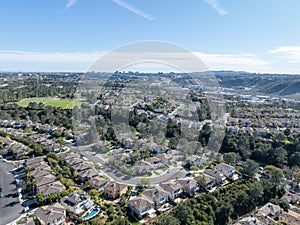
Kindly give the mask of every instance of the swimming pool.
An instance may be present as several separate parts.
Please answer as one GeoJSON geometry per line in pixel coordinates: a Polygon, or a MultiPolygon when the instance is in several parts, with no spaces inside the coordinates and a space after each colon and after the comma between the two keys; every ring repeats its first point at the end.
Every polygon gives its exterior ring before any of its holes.
{"type": "Polygon", "coordinates": [[[91,212],[89,214],[84,216],[84,219],[87,220],[97,215],[100,211],[99,207],[97,206],[95,206],[91,212]]]}

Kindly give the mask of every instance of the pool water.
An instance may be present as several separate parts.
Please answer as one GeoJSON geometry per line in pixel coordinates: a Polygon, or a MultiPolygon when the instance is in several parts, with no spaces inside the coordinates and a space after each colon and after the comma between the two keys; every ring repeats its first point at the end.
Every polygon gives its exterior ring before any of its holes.
{"type": "Polygon", "coordinates": [[[91,212],[83,218],[88,219],[89,219],[93,217],[98,214],[100,210],[98,206],[95,206],[91,212]]]}

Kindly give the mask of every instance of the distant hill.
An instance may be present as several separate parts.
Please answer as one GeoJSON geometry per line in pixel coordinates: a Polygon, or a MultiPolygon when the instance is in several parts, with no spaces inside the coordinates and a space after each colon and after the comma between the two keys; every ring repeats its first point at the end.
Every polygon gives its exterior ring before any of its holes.
{"type": "Polygon", "coordinates": [[[300,75],[271,74],[257,74],[244,72],[224,71],[218,72],[214,72],[214,73],[218,80],[221,87],[232,88],[240,88],[242,87],[247,88],[251,88],[252,91],[257,92],[263,94],[275,95],[284,97],[285,96],[289,96],[291,97],[300,95],[300,75]]]}

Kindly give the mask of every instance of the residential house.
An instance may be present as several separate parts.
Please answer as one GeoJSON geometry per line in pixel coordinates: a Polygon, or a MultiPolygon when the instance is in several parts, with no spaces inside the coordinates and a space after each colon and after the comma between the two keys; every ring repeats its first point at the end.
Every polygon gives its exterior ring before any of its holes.
{"type": "Polygon", "coordinates": [[[269,133],[268,129],[264,128],[256,128],[257,133],[262,137],[267,138],[269,137],[269,133]]]}
{"type": "Polygon", "coordinates": [[[190,178],[181,178],[183,179],[178,179],[178,183],[181,185],[184,192],[190,195],[195,195],[196,193],[199,189],[199,187],[197,183],[194,179],[190,178]]]}
{"type": "Polygon", "coordinates": [[[82,164],[83,162],[83,160],[81,158],[77,157],[73,157],[65,159],[66,163],[70,165],[72,167],[78,164],[82,164]]]}
{"type": "Polygon", "coordinates": [[[226,128],[227,132],[230,132],[232,134],[237,134],[239,131],[239,127],[237,126],[229,126],[226,128]]]}
{"type": "Polygon", "coordinates": [[[61,204],[57,203],[51,206],[43,206],[39,208],[34,212],[34,216],[39,220],[42,225],[62,225],[65,223],[66,219],[66,211],[64,207],[61,204]]]}
{"type": "Polygon", "coordinates": [[[194,178],[196,180],[200,187],[204,188],[205,189],[211,189],[219,184],[220,184],[221,181],[212,176],[209,175],[204,173],[204,174],[201,175],[194,178]]]}
{"type": "Polygon", "coordinates": [[[72,166],[72,168],[78,172],[86,170],[91,169],[91,166],[88,164],[84,162],[83,163],[77,164],[72,166]]]}
{"type": "Polygon", "coordinates": [[[49,166],[47,167],[41,167],[41,166],[37,168],[32,171],[29,172],[30,176],[34,177],[35,178],[47,176],[47,175],[52,173],[52,171],[50,167],[49,166]]]}
{"type": "Polygon", "coordinates": [[[144,195],[150,199],[154,201],[155,205],[155,207],[158,207],[168,202],[169,195],[168,192],[164,191],[161,187],[157,186],[149,189],[144,190],[143,195],[144,195]]]}
{"type": "Polygon", "coordinates": [[[152,169],[152,164],[143,160],[141,160],[137,161],[134,165],[134,168],[137,172],[139,174],[150,173],[152,169]]]}
{"type": "Polygon", "coordinates": [[[224,175],[227,178],[231,178],[236,170],[235,169],[233,166],[223,163],[219,163],[219,165],[218,163],[214,169],[215,170],[219,173],[224,175]]]}
{"type": "Polygon", "coordinates": [[[144,195],[142,193],[142,195],[132,198],[129,200],[128,205],[129,211],[130,213],[135,219],[140,220],[148,216],[149,212],[150,211],[154,209],[154,202],[150,199],[144,195]]]}
{"type": "Polygon", "coordinates": [[[49,184],[40,186],[37,187],[37,191],[38,193],[42,193],[46,199],[50,194],[58,193],[57,194],[62,192],[67,189],[65,187],[60,181],[56,181],[49,184]]]}
{"type": "Polygon", "coordinates": [[[234,225],[264,225],[266,224],[257,218],[258,217],[253,216],[249,216],[244,218],[243,218],[236,222],[234,225]]]}
{"type": "Polygon", "coordinates": [[[159,154],[166,153],[169,149],[167,147],[160,145],[156,145],[158,144],[153,143],[151,147],[150,152],[154,154],[159,154]]]}
{"type": "Polygon", "coordinates": [[[169,181],[167,182],[161,183],[159,186],[165,191],[168,193],[170,198],[174,199],[178,198],[183,191],[181,185],[174,181],[169,181]]]}
{"type": "Polygon", "coordinates": [[[71,151],[67,151],[69,152],[59,154],[60,157],[66,160],[72,158],[76,158],[74,157],[79,158],[80,158],[80,155],[77,153],[71,151]]]}
{"type": "Polygon", "coordinates": [[[55,176],[51,174],[48,174],[48,175],[41,177],[37,177],[35,178],[35,182],[37,187],[49,184],[55,182],[57,180],[55,176]]]}
{"type": "Polygon", "coordinates": [[[270,203],[268,203],[262,207],[258,209],[258,213],[262,215],[272,217],[276,217],[280,215],[281,210],[280,206],[270,203]]]}
{"type": "Polygon", "coordinates": [[[30,167],[32,165],[33,168],[35,164],[38,164],[42,162],[46,162],[44,161],[45,157],[41,156],[42,157],[36,157],[28,159],[25,159],[24,164],[24,166],[30,167]]]}
{"type": "Polygon", "coordinates": [[[190,156],[186,158],[186,162],[185,167],[190,168],[192,166],[200,167],[201,166],[203,162],[202,157],[198,156],[190,156]]]}
{"type": "Polygon", "coordinates": [[[282,200],[290,204],[295,204],[300,201],[300,199],[299,195],[290,193],[288,192],[287,192],[282,196],[281,200],[282,200]]]}
{"type": "Polygon", "coordinates": [[[251,125],[251,121],[250,121],[246,119],[242,119],[244,120],[240,120],[240,125],[243,127],[250,127],[251,125]]]}
{"type": "Polygon", "coordinates": [[[114,199],[121,197],[122,195],[126,193],[127,189],[127,185],[112,181],[108,181],[104,188],[104,190],[105,196],[109,198],[114,199]]]}
{"type": "Polygon", "coordinates": [[[280,222],[287,225],[296,225],[300,224],[300,217],[295,216],[289,213],[284,212],[280,214],[279,219],[280,222]]]}
{"type": "Polygon", "coordinates": [[[251,136],[253,135],[254,131],[252,127],[244,127],[242,128],[241,129],[243,134],[251,136]]]}
{"type": "Polygon", "coordinates": [[[78,173],[78,177],[81,182],[84,182],[98,176],[99,175],[98,171],[94,168],[90,167],[92,168],[86,169],[88,170],[79,171],[78,173]]]}
{"type": "Polygon", "coordinates": [[[100,177],[98,176],[96,176],[89,180],[89,184],[91,188],[96,189],[99,191],[102,191],[105,185],[107,184],[108,180],[100,177]]]}
{"type": "Polygon", "coordinates": [[[83,212],[93,207],[94,205],[94,203],[90,196],[88,195],[84,192],[74,192],[69,195],[64,197],[61,199],[61,203],[67,210],[67,211],[72,213],[76,215],[80,215],[83,212]]]}
{"type": "Polygon", "coordinates": [[[204,174],[208,175],[214,178],[215,179],[215,183],[218,184],[222,183],[226,178],[225,176],[220,174],[217,170],[213,169],[205,169],[204,174]]]}

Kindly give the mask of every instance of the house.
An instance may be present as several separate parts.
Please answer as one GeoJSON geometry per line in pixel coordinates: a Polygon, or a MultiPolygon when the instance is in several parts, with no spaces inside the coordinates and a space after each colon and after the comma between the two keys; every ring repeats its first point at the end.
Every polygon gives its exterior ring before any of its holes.
{"type": "Polygon", "coordinates": [[[233,175],[235,171],[235,168],[233,166],[223,163],[219,163],[219,165],[218,163],[214,169],[215,170],[219,173],[224,175],[227,178],[231,178],[233,175]]]}
{"type": "Polygon", "coordinates": [[[258,209],[258,213],[265,216],[275,217],[279,216],[279,215],[281,211],[281,210],[280,206],[272,204],[273,203],[268,203],[262,207],[258,209]]]}
{"type": "Polygon", "coordinates": [[[99,174],[97,170],[93,168],[89,168],[89,169],[81,171],[78,172],[78,177],[81,182],[84,182],[98,176],[99,174]]]}
{"type": "Polygon", "coordinates": [[[300,201],[300,197],[296,194],[292,194],[292,193],[287,192],[282,196],[281,200],[282,200],[290,204],[295,204],[300,201]]]}
{"type": "Polygon", "coordinates": [[[52,173],[52,172],[51,168],[47,165],[43,166],[41,163],[37,168],[32,171],[29,172],[30,176],[35,177],[33,178],[43,177],[47,175],[52,173]]]}
{"type": "Polygon", "coordinates": [[[61,204],[65,207],[67,211],[77,215],[81,214],[82,212],[91,208],[94,206],[94,203],[90,196],[88,195],[84,192],[74,192],[69,195],[62,198],[61,200],[61,204]]]}
{"type": "Polygon", "coordinates": [[[126,193],[127,189],[127,185],[119,183],[112,181],[108,181],[104,188],[104,190],[105,196],[109,198],[114,199],[121,197],[122,195],[126,193]]]}
{"type": "Polygon", "coordinates": [[[134,165],[134,168],[137,172],[138,174],[149,173],[151,172],[152,168],[152,164],[143,160],[139,160],[141,161],[137,161],[134,165]]]}
{"type": "Polygon", "coordinates": [[[256,128],[257,133],[262,137],[267,138],[269,137],[269,131],[265,128],[256,128]]]}
{"type": "Polygon", "coordinates": [[[56,181],[57,180],[55,176],[51,174],[48,174],[48,175],[41,177],[37,177],[35,178],[36,184],[36,186],[40,186],[52,183],[56,181]]]}
{"type": "Polygon", "coordinates": [[[81,163],[79,164],[73,165],[72,168],[78,172],[86,170],[91,169],[91,166],[89,164],[85,163],[81,163]]]}
{"type": "Polygon", "coordinates": [[[66,219],[66,211],[64,207],[61,204],[57,203],[53,204],[55,205],[49,206],[43,206],[39,208],[34,212],[34,216],[39,220],[42,225],[62,225],[65,223],[66,219]]]}
{"type": "Polygon", "coordinates": [[[237,126],[228,126],[226,129],[226,131],[231,133],[232,134],[237,134],[239,131],[239,127],[237,126]]]}
{"type": "Polygon", "coordinates": [[[244,120],[240,120],[240,125],[243,127],[250,127],[251,125],[251,121],[250,121],[246,119],[242,119],[244,120]]]}
{"type": "Polygon", "coordinates": [[[290,206],[290,208],[289,213],[294,215],[295,216],[300,218],[300,208],[292,206],[290,206]]]}
{"type": "Polygon", "coordinates": [[[140,220],[148,216],[149,212],[154,209],[154,202],[150,199],[146,197],[146,196],[142,194],[142,195],[132,198],[129,200],[128,205],[129,211],[130,213],[135,219],[140,220]]]}
{"type": "Polygon", "coordinates": [[[175,199],[179,197],[179,196],[183,191],[181,185],[173,181],[169,181],[167,182],[161,183],[159,186],[165,191],[167,192],[170,198],[175,199]]]}
{"type": "Polygon", "coordinates": [[[46,199],[50,194],[51,194],[64,192],[62,191],[66,190],[65,186],[59,181],[54,181],[56,182],[52,182],[52,183],[40,186],[37,186],[37,193],[41,193],[43,194],[46,199]]]}
{"type": "Polygon", "coordinates": [[[234,225],[265,225],[265,223],[260,220],[256,217],[252,216],[248,216],[248,217],[243,218],[236,222],[234,225]]]}
{"type": "Polygon", "coordinates": [[[25,159],[24,164],[24,166],[30,167],[30,166],[34,167],[34,165],[36,165],[42,162],[46,162],[44,161],[45,157],[41,157],[43,156],[39,157],[36,157],[28,159],[25,159]]]}
{"type": "Polygon", "coordinates": [[[238,121],[236,120],[238,119],[231,118],[229,122],[229,126],[236,126],[238,121]]]}
{"type": "Polygon", "coordinates": [[[209,175],[209,176],[214,178],[215,179],[215,183],[218,184],[222,183],[224,179],[225,181],[226,177],[220,174],[217,170],[213,169],[205,169],[204,174],[209,175]]]}
{"type": "Polygon", "coordinates": [[[154,154],[160,154],[165,153],[170,149],[166,147],[161,145],[156,145],[158,144],[153,143],[151,147],[150,152],[154,154]]]}
{"type": "Polygon", "coordinates": [[[220,185],[220,180],[219,180],[214,177],[204,173],[200,176],[198,176],[194,178],[197,182],[199,185],[200,186],[205,189],[210,189],[218,185],[219,183],[220,185]]]}
{"type": "Polygon", "coordinates": [[[192,166],[200,167],[201,166],[203,162],[202,157],[198,156],[189,156],[188,158],[187,156],[185,167],[190,168],[192,166]]]}
{"type": "Polygon", "coordinates": [[[253,128],[251,127],[244,127],[241,129],[243,134],[252,136],[254,132],[253,128]]]}
{"type": "Polygon", "coordinates": [[[77,153],[69,151],[70,152],[63,153],[58,155],[60,156],[60,157],[66,160],[69,159],[73,158],[77,157],[75,158],[80,158],[80,155],[77,153]]]}
{"type": "Polygon", "coordinates": [[[74,166],[78,164],[82,164],[83,162],[83,160],[81,158],[77,157],[71,157],[73,158],[69,158],[65,159],[66,163],[73,167],[74,166]]]}
{"type": "Polygon", "coordinates": [[[147,189],[143,192],[143,196],[144,195],[150,199],[154,201],[156,207],[157,207],[164,204],[164,203],[168,202],[169,195],[168,192],[164,191],[161,187],[157,186],[158,187],[149,188],[151,189],[147,189]]]}
{"type": "Polygon", "coordinates": [[[178,179],[178,183],[181,185],[184,192],[190,195],[195,195],[196,193],[199,189],[199,187],[197,183],[194,179],[188,178],[181,178],[183,179],[178,179]]]}
{"type": "Polygon", "coordinates": [[[102,191],[105,185],[107,184],[108,180],[100,177],[98,176],[96,176],[89,180],[89,184],[91,188],[96,189],[99,191],[102,191]]]}
{"type": "Polygon", "coordinates": [[[295,225],[300,224],[300,217],[295,216],[290,214],[291,213],[288,213],[284,212],[280,214],[279,219],[280,222],[285,224],[288,225],[295,225]]]}

